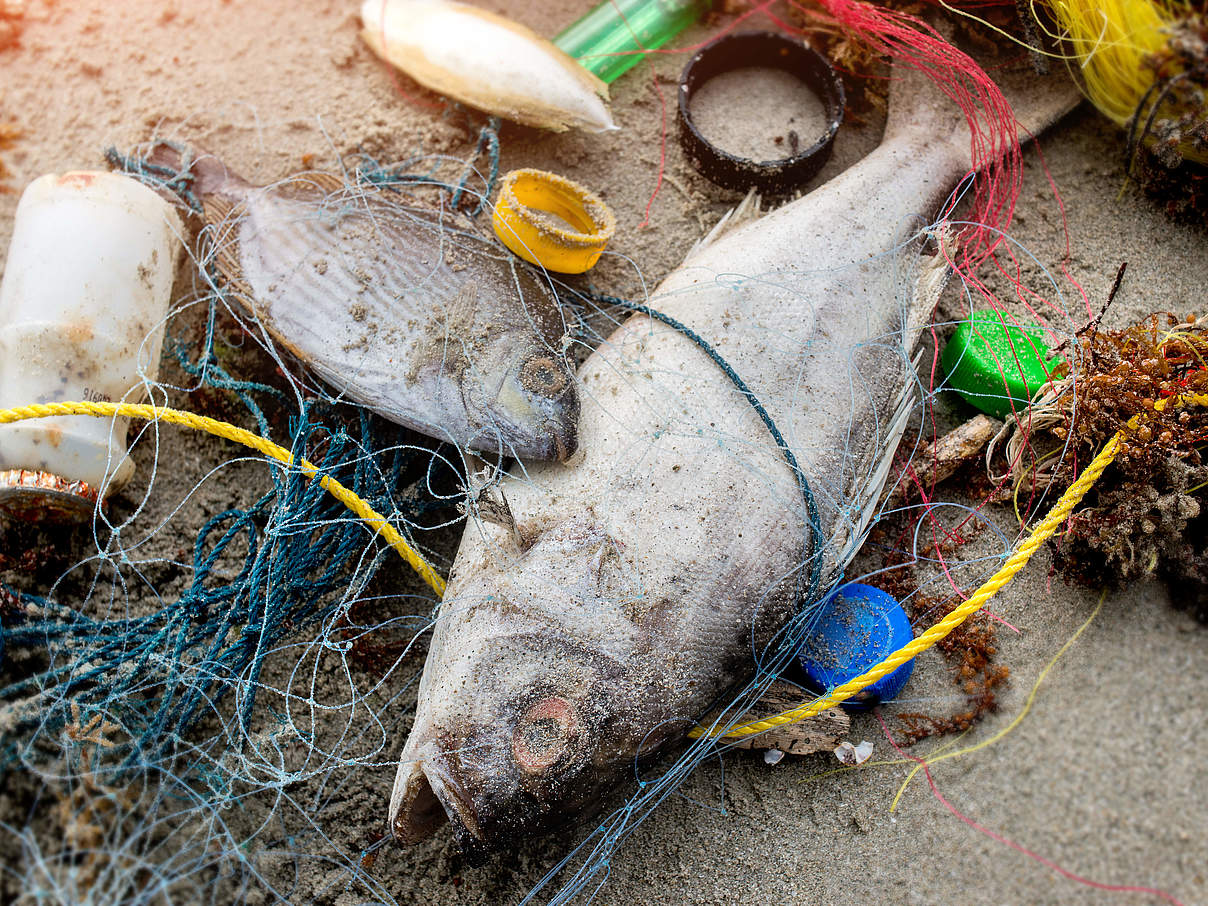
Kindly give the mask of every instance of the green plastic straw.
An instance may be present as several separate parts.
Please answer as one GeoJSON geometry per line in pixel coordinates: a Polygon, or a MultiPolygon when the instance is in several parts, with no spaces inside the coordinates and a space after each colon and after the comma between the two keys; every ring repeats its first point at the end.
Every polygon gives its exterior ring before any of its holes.
{"type": "Polygon", "coordinates": [[[559,34],[553,43],[606,83],[610,83],[643,59],[642,51],[660,48],[703,16],[712,7],[712,0],[605,0],[601,4],[559,34]]]}

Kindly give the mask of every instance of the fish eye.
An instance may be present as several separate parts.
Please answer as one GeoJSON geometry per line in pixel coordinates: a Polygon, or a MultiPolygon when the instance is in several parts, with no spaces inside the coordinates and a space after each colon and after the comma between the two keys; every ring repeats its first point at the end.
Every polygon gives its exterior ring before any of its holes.
{"type": "Polygon", "coordinates": [[[513,755],[520,768],[530,774],[538,774],[547,770],[570,754],[577,734],[578,724],[572,705],[563,698],[553,696],[541,700],[527,709],[518,722],[512,736],[513,755]]]}
{"type": "Polygon", "coordinates": [[[546,354],[539,354],[531,357],[525,361],[519,372],[519,379],[522,387],[532,393],[548,397],[555,397],[565,389],[568,383],[567,376],[556,360],[546,354]]]}

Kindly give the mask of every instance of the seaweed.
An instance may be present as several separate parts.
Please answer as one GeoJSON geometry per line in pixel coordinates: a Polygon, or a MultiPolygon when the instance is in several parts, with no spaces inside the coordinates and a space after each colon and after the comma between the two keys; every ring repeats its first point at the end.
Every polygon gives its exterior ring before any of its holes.
{"type": "Polygon", "coordinates": [[[1146,56],[1141,63],[1152,74],[1153,83],[1139,102],[1128,125],[1127,157],[1130,175],[1134,176],[1149,196],[1164,204],[1168,215],[1188,222],[1202,222],[1208,214],[1208,100],[1208,20],[1201,11],[1178,19],[1167,28],[1168,40],[1159,50],[1146,56]]]}
{"type": "Polygon", "coordinates": [[[1208,435],[1208,411],[1187,401],[1188,394],[1208,392],[1208,322],[1161,312],[1119,331],[1091,330],[1080,339],[1075,355],[1083,367],[1045,387],[1029,411],[1030,432],[1019,426],[1016,438],[1026,438],[1026,455],[1013,457],[1018,486],[1028,486],[1033,494],[1067,487],[1107,441],[1136,417],[1136,427],[1125,432],[1118,457],[1072,515],[1066,533],[1054,544],[1054,567],[1068,582],[1094,587],[1116,587],[1151,575],[1172,584],[1172,600],[1208,622],[1208,526],[1203,517],[1208,499],[1208,466],[1202,457],[1208,435]],[[1160,410],[1154,404],[1167,399],[1160,410]]]}

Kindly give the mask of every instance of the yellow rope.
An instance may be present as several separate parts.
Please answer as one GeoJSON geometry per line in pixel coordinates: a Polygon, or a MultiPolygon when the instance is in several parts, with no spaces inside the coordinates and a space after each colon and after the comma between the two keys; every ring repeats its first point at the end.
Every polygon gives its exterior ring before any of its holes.
{"type": "MultiPolygon", "coordinates": [[[[1118,453],[1125,434],[1136,429],[1142,417],[1138,413],[1107,444],[1062,496],[1046,517],[994,575],[965,602],[919,636],[862,674],[837,687],[828,694],[810,702],[765,719],[738,725],[723,733],[698,726],[688,734],[693,738],[704,736],[735,739],[767,731],[783,725],[808,719],[850,698],[944,638],[980,609],[1024,567],[1039,547],[1047,541],[1083,498],[1118,453]]],[[[1208,406],[1208,394],[1190,394],[1183,397],[1163,399],[1154,402],[1154,411],[1161,411],[1171,404],[1193,403],[1208,406]]]]}
{"type": "Polygon", "coordinates": [[[203,431],[242,444],[289,466],[297,466],[306,477],[317,476],[322,487],[386,540],[439,596],[443,596],[446,585],[445,581],[384,517],[371,508],[369,504],[335,479],[321,472],[317,466],[305,459],[298,459],[288,450],[257,434],[224,422],[180,410],[143,404],[100,402],[61,402],[26,406],[0,410],[0,424],[45,417],[82,415],[105,418],[122,417],[172,423],[203,431]]]}
{"type": "MultiPolygon", "coordinates": [[[[689,737],[714,736],[735,739],[805,720],[847,700],[946,637],[993,598],[1020,571],[1074,509],[1118,454],[1124,435],[1138,427],[1141,417],[1138,413],[1130,419],[1067,490],[1045,518],[997,572],[967,600],[928,630],[865,672],[814,701],[763,720],[738,725],[723,734],[699,727],[690,732],[689,737]]],[[[98,402],[65,402],[33,405],[0,410],[0,424],[53,416],[84,415],[98,417],[126,417],[180,424],[238,442],[287,465],[297,465],[307,477],[318,475],[320,484],[383,538],[410,564],[440,597],[444,594],[446,583],[383,516],[374,511],[365,501],[305,459],[297,460],[289,451],[253,432],[204,416],[154,405],[98,402]]],[[[1168,405],[1190,403],[1208,406],[1208,393],[1157,400],[1152,409],[1162,412],[1168,405]]]]}
{"type": "Polygon", "coordinates": [[[975,744],[953,751],[942,751],[947,747],[941,747],[925,756],[917,762],[902,783],[890,806],[890,813],[894,812],[902,796],[912,779],[924,768],[929,768],[941,761],[974,753],[996,743],[1013,731],[1026,717],[1038,696],[1040,688],[1046,678],[1059,661],[1097,617],[1103,607],[1107,594],[1103,591],[1096,606],[1090,615],[1077,630],[1061,647],[1039,674],[1021,710],[1008,725],[989,738],[975,744]]]}

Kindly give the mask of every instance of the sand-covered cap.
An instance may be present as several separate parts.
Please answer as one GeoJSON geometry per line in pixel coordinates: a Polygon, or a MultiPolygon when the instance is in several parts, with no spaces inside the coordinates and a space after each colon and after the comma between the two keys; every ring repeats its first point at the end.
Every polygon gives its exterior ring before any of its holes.
{"type": "Polygon", "coordinates": [[[48,472],[23,469],[0,470],[0,512],[12,517],[26,521],[76,522],[87,518],[93,511],[99,498],[98,490],[83,481],[74,481],[48,472]]]}
{"type": "Polygon", "coordinates": [[[700,49],[688,62],[681,77],[678,104],[681,143],[687,157],[704,176],[722,187],[740,191],[754,189],[769,195],[786,194],[803,185],[817,173],[830,157],[835,136],[844,117],[845,93],[842,82],[825,57],[799,42],[776,32],[757,31],[723,35],[700,49]],[[805,147],[787,157],[769,160],[756,160],[742,157],[715,145],[704,136],[692,118],[691,101],[696,91],[708,81],[726,72],[748,68],[780,69],[796,77],[822,101],[827,121],[821,133],[805,147]]]}

